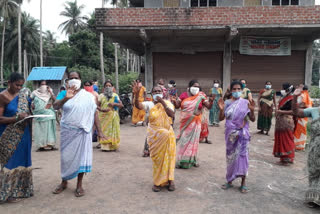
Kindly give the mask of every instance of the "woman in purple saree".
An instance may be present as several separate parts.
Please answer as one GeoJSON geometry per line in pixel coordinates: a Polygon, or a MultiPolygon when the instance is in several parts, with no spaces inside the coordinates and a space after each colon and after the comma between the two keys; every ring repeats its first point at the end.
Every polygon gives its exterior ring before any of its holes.
{"type": "Polygon", "coordinates": [[[255,105],[254,101],[249,102],[249,101],[240,97],[242,92],[240,82],[235,81],[231,84],[232,98],[225,101],[225,102],[221,99],[219,100],[220,116],[220,121],[226,119],[225,128],[226,151],[227,167],[227,172],[226,177],[227,183],[222,186],[223,189],[228,189],[233,187],[232,183],[236,178],[241,177],[242,179],[241,185],[239,189],[241,193],[246,193],[248,190],[246,186],[245,181],[248,172],[249,164],[249,154],[248,154],[250,138],[249,127],[249,119],[253,122],[255,121],[255,117],[254,112],[255,105]]]}

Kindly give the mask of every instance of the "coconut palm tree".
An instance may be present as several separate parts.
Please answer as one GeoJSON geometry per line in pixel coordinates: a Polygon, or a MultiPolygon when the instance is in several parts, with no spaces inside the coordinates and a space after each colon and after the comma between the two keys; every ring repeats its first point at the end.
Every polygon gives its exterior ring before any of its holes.
{"type": "Polygon", "coordinates": [[[45,34],[45,41],[47,44],[49,48],[54,48],[56,45],[56,38],[55,33],[50,31],[51,30],[47,30],[44,34],[45,34]]]}
{"type": "Polygon", "coordinates": [[[59,29],[62,29],[62,32],[64,32],[68,35],[72,34],[82,29],[87,25],[86,22],[88,19],[88,17],[86,16],[82,16],[81,13],[85,6],[83,5],[78,6],[77,1],[78,0],[76,0],[73,2],[70,1],[66,2],[64,11],[61,12],[60,15],[68,18],[69,19],[59,25],[59,29]]]}
{"type": "Polygon", "coordinates": [[[0,3],[0,10],[2,17],[3,26],[2,33],[1,51],[0,70],[0,76],[1,87],[3,87],[4,80],[3,76],[4,56],[4,48],[5,36],[7,19],[10,17],[12,17],[14,13],[16,13],[18,5],[17,5],[16,1],[12,0],[1,0],[0,3]]]}
{"type": "Polygon", "coordinates": [[[10,22],[10,26],[8,30],[8,37],[6,38],[6,42],[5,46],[6,50],[6,57],[12,61],[12,65],[16,60],[16,56],[20,54],[17,52],[20,38],[19,33],[22,39],[21,42],[21,49],[25,50],[31,58],[33,62],[36,62],[39,55],[39,46],[40,42],[39,31],[39,21],[35,19],[28,14],[24,12],[21,14],[21,18],[20,33],[17,27],[19,20],[13,18],[10,22]]]}
{"type": "MultiPolygon", "coordinates": [[[[22,55],[21,42],[21,13],[22,15],[21,8],[22,4],[24,0],[16,0],[16,1],[18,4],[18,38],[19,36],[18,43],[18,72],[21,73],[22,73],[22,58],[21,53],[22,55]]],[[[30,2],[30,0],[28,0],[26,1],[30,2]]]]}

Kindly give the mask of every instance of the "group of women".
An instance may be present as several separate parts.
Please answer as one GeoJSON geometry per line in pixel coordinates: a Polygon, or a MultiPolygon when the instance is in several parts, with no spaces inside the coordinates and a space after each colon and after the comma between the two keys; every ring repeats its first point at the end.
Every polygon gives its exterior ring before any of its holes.
{"type": "MultiPolygon", "coordinates": [[[[32,113],[36,115],[43,114],[47,116],[37,118],[34,122],[35,131],[34,140],[39,142],[37,146],[41,149],[55,149],[55,136],[50,132],[56,129],[53,125],[54,116],[50,110],[62,108],[63,114],[61,121],[61,182],[52,193],[59,194],[67,188],[69,179],[78,178],[77,186],[74,193],[77,198],[85,194],[82,183],[84,173],[90,172],[92,167],[92,134],[96,131],[103,151],[114,151],[119,148],[120,138],[120,123],[117,111],[123,105],[114,90],[111,80],[105,83],[103,93],[99,95],[94,94],[90,84],[85,83],[85,89],[81,89],[81,75],[76,72],[70,72],[68,76],[68,84],[65,92],[55,97],[45,81],[41,82],[39,89],[31,93],[27,90],[22,88],[24,80],[20,74],[12,74],[9,81],[9,88],[0,94],[0,160],[1,168],[0,181],[1,187],[0,202],[14,202],[33,195],[33,190],[31,164],[31,127],[30,120],[23,120],[32,113]],[[36,134],[36,130],[46,130],[45,135],[40,137],[43,133],[36,134]]],[[[248,192],[246,181],[249,165],[249,155],[248,151],[250,142],[249,121],[255,121],[255,105],[250,90],[246,88],[245,81],[235,81],[230,84],[229,95],[222,97],[222,91],[217,80],[208,97],[202,91],[198,81],[192,80],[189,84],[187,90],[178,97],[176,92],[164,91],[163,84],[152,88],[152,100],[141,99],[145,94],[145,90],[139,81],[133,82],[134,104],[136,111],[135,121],[144,123],[140,111],[148,112],[147,141],[153,166],[153,191],[158,192],[166,185],[169,191],[175,191],[174,174],[175,168],[182,168],[186,169],[199,166],[198,153],[199,140],[207,138],[207,127],[204,123],[205,108],[210,110],[210,125],[218,126],[220,121],[226,119],[225,128],[226,154],[227,164],[226,183],[222,186],[223,190],[234,187],[232,183],[237,177],[242,179],[239,189],[242,194],[248,192]],[[173,123],[175,116],[175,111],[181,107],[179,134],[176,139],[173,129],[173,123]]],[[[303,89],[299,88],[294,93],[294,87],[289,84],[283,84],[282,97],[277,106],[275,99],[275,92],[272,88],[271,82],[266,82],[265,88],[260,92],[258,100],[259,113],[258,118],[258,128],[262,134],[268,134],[271,125],[273,106],[276,110],[276,125],[274,151],[274,155],[281,158],[281,164],[293,163],[295,146],[294,141],[295,126],[293,114],[299,122],[299,118],[312,117],[310,151],[308,157],[309,180],[310,188],[305,196],[310,206],[320,205],[319,168],[317,159],[320,153],[319,140],[319,109],[300,104],[309,98],[303,98],[303,89]]]]}
{"type": "Polygon", "coordinates": [[[169,191],[175,190],[174,179],[174,168],[181,168],[186,169],[199,166],[198,153],[199,143],[202,138],[207,138],[206,131],[207,127],[204,123],[205,109],[210,109],[215,108],[218,113],[218,119],[215,111],[210,111],[215,115],[210,118],[215,118],[215,124],[218,125],[220,121],[226,119],[227,167],[227,182],[222,188],[227,189],[232,187],[232,181],[238,177],[242,177],[242,183],[239,189],[242,193],[246,193],[248,190],[245,183],[245,179],[248,171],[248,148],[250,139],[249,128],[249,120],[255,121],[254,111],[255,103],[242,98],[242,84],[239,82],[232,82],[230,90],[232,97],[224,102],[222,98],[222,91],[217,81],[209,97],[201,91],[200,83],[193,79],[189,84],[187,90],[179,96],[166,96],[167,90],[165,92],[160,85],[153,87],[152,91],[153,101],[140,101],[139,94],[144,90],[139,82],[133,83],[134,103],[138,110],[145,110],[149,112],[147,138],[147,142],[149,146],[150,154],[153,164],[153,175],[154,185],[151,189],[156,192],[160,191],[162,187],[167,186],[169,191]],[[180,115],[180,129],[179,134],[176,139],[173,130],[174,109],[178,109],[181,108],[180,115]]]}
{"type": "Polygon", "coordinates": [[[1,168],[0,177],[0,203],[9,202],[16,202],[33,195],[33,188],[31,162],[31,150],[32,140],[31,131],[32,123],[27,117],[32,114],[35,118],[33,121],[33,140],[38,150],[42,150],[55,149],[56,138],[55,121],[55,114],[53,109],[62,109],[63,113],[60,125],[61,129],[60,137],[61,163],[61,175],[62,181],[52,193],[59,194],[67,188],[68,180],[78,177],[77,186],[75,190],[75,196],[80,197],[85,194],[82,184],[83,174],[91,172],[92,164],[92,139],[93,131],[96,130],[102,150],[113,151],[118,149],[120,140],[120,124],[117,109],[122,106],[121,102],[117,95],[113,92],[113,87],[111,82],[107,81],[104,86],[104,93],[97,97],[90,88],[90,86],[85,84],[86,90],[81,88],[81,77],[79,73],[75,72],[68,73],[68,82],[66,86],[66,90],[62,92],[55,98],[51,88],[47,86],[45,81],[40,81],[40,87],[31,93],[28,89],[23,88],[25,81],[21,75],[16,73],[11,74],[8,84],[8,89],[4,91],[0,94],[0,161],[1,168]]]}

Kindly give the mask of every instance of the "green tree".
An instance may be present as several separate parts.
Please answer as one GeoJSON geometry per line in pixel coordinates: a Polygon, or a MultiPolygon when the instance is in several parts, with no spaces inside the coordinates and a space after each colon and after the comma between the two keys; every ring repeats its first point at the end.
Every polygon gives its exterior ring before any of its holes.
{"type": "Polygon", "coordinates": [[[313,55],[314,61],[313,61],[312,78],[312,85],[319,85],[319,81],[320,63],[320,40],[316,40],[313,44],[313,55]]]}
{"type": "MultiPolygon", "coordinates": [[[[21,27],[22,15],[21,6],[24,0],[16,0],[18,4],[18,27],[17,25],[18,29],[18,72],[21,73],[22,73],[22,56],[21,58],[22,52],[22,38],[21,27]]],[[[26,0],[29,2],[30,2],[30,0],[26,0]]]]}
{"type": "MultiPolygon", "coordinates": [[[[39,34],[39,21],[35,19],[28,14],[24,12],[21,17],[21,38],[22,36],[21,46],[30,56],[33,62],[36,62],[39,54],[39,45],[40,41],[39,34]]],[[[16,57],[20,54],[17,52],[19,44],[19,33],[17,29],[18,20],[16,19],[12,19],[10,23],[10,26],[8,30],[8,37],[6,38],[6,42],[5,47],[7,51],[6,52],[7,57],[11,60],[12,64],[16,61],[16,57]]]]}
{"type": "Polygon", "coordinates": [[[61,12],[60,15],[65,17],[69,19],[59,25],[59,29],[62,29],[62,32],[64,32],[68,35],[70,35],[80,30],[85,28],[87,24],[86,23],[87,19],[88,21],[88,17],[86,16],[82,16],[81,13],[85,6],[83,5],[78,6],[77,1],[78,0],[76,0],[73,2],[70,1],[66,2],[64,11],[61,12]]]}
{"type": "Polygon", "coordinates": [[[46,65],[49,66],[64,66],[71,67],[73,66],[72,55],[72,50],[68,42],[67,41],[63,41],[65,42],[55,44],[52,48],[50,47],[47,48],[48,54],[48,55],[46,58],[46,65]]]}
{"type": "MultiPolygon", "coordinates": [[[[99,38],[97,34],[89,29],[85,29],[73,34],[69,38],[69,42],[71,50],[72,48],[72,53],[73,63],[86,66],[91,67],[98,70],[100,69],[100,57],[99,46],[96,45],[99,44],[99,38]]],[[[104,64],[106,64],[106,69],[105,67],[106,74],[114,71],[114,48],[112,44],[107,37],[106,39],[105,37],[103,47],[104,47],[103,51],[104,55],[104,64]]]]}
{"type": "Polygon", "coordinates": [[[0,76],[1,87],[3,87],[4,79],[4,47],[5,41],[6,23],[8,19],[8,18],[14,16],[14,15],[17,11],[17,2],[13,0],[1,0],[0,3],[0,12],[2,20],[2,31],[1,50],[0,71],[0,76]]]}

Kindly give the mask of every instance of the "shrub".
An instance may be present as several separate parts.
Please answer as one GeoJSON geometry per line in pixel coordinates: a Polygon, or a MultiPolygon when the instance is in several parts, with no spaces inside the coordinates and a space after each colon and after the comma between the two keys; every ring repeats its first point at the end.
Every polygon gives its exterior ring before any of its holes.
{"type": "MultiPolygon", "coordinates": [[[[132,91],[131,86],[132,82],[138,78],[138,73],[131,72],[129,73],[119,74],[119,94],[128,93],[130,93],[132,91]]],[[[110,75],[107,78],[111,79],[113,84],[114,84],[114,87],[116,87],[115,78],[115,74],[110,75]]]]}
{"type": "Polygon", "coordinates": [[[312,99],[313,98],[320,98],[320,88],[317,86],[311,86],[313,87],[309,88],[309,93],[312,99]]]}

